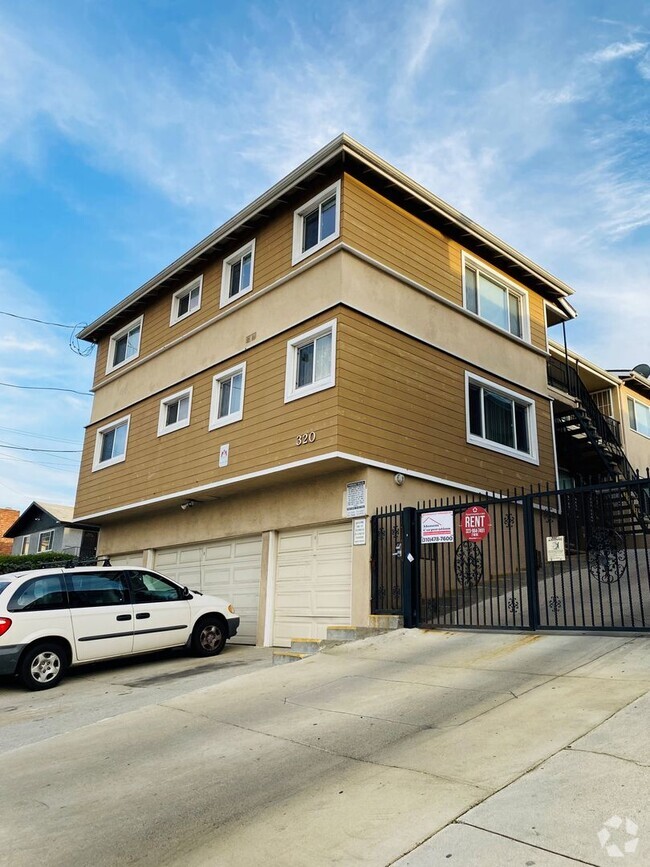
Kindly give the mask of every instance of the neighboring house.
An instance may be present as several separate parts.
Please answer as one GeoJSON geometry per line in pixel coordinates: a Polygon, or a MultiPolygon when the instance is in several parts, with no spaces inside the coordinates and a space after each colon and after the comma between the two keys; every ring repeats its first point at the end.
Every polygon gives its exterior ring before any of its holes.
{"type": "Polygon", "coordinates": [[[637,474],[645,475],[646,468],[650,465],[650,380],[638,370],[650,371],[644,364],[632,371],[606,371],[585,358],[553,341],[549,341],[549,390],[554,398],[554,414],[558,463],[561,484],[572,484],[579,480],[631,479],[637,474]]]}
{"type": "Polygon", "coordinates": [[[49,551],[67,553],[77,556],[81,559],[90,559],[95,556],[97,547],[98,529],[96,525],[73,521],[73,506],[33,502],[25,511],[20,514],[4,534],[13,540],[13,547],[11,553],[19,555],[42,553],[49,551]]]}
{"type": "Polygon", "coordinates": [[[6,508],[0,508],[0,555],[12,554],[12,540],[4,536],[5,532],[15,521],[19,515],[19,511],[14,509],[6,508]]]}
{"type": "Polygon", "coordinates": [[[75,511],[76,519],[101,526],[99,550],[117,564],[142,564],[233,601],[242,618],[240,640],[286,646],[294,636],[323,636],[326,625],[370,622],[370,516],[379,505],[542,484],[556,485],[558,477],[552,404],[565,394],[549,388],[547,327],[573,318],[572,289],[346,135],[337,138],[191,250],[82,331],[81,337],[98,344],[92,416],[87,428],[75,511]]]}

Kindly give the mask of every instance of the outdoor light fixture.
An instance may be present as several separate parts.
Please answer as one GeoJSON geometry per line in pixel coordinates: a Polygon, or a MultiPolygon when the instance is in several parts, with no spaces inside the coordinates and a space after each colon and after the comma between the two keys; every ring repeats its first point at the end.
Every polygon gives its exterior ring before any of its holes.
{"type": "Polygon", "coordinates": [[[185,511],[191,508],[197,504],[197,501],[190,499],[181,504],[181,509],[185,511]]]}
{"type": "Polygon", "coordinates": [[[396,475],[395,473],[394,480],[395,484],[399,486],[403,485],[403,484],[405,480],[405,476],[401,473],[397,473],[396,475]]]}

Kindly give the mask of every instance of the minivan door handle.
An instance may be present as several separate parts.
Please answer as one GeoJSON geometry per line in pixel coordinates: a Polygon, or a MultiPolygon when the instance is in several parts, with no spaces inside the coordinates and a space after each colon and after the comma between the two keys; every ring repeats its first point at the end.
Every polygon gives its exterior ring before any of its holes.
{"type": "Polygon", "coordinates": [[[140,612],[136,614],[136,619],[146,619],[150,618],[150,613],[140,612]]]}
{"type": "Polygon", "coordinates": [[[122,615],[117,615],[116,620],[119,621],[127,621],[132,619],[132,615],[128,614],[120,614],[122,615]]]}

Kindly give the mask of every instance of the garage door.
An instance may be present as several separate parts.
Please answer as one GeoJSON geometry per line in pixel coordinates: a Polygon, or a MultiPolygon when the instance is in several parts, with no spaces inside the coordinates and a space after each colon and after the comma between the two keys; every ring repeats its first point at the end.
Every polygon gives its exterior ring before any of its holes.
{"type": "Polygon", "coordinates": [[[327,626],[351,624],[352,556],[352,532],[349,523],[324,526],[308,530],[279,533],[276,581],[273,643],[277,646],[289,646],[291,637],[325,638],[327,626]]]}
{"type": "Polygon", "coordinates": [[[262,542],[261,536],[241,539],[220,541],[197,546],[158,550],[155,556],[155,569],[180,583],[200,590],[205,593],[221,597],[233,604],[241,622],[235,643],[256,644],[261,566],[262,542]]]}
{"type": "Polygon", "coordinates": [[[134,553],[123,554],[112,556],[110,556],[110,562],[112,566],[128,567],[133,566],[143,567],[143,552],[136,552],[134,553]]]}

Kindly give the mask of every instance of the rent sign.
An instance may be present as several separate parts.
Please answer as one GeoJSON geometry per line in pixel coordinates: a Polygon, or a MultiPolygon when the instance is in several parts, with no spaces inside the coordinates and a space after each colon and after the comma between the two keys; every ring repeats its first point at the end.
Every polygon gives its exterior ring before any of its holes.
{"type": "Polygon", "coordinates": [[[483,540],[487,535],[491,528],[491,521],[489,513],[483,507],[473,506],[465,511],[461,518],[461,531],[463,536],[466,540],[475,542],[483,540]]]}

